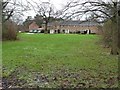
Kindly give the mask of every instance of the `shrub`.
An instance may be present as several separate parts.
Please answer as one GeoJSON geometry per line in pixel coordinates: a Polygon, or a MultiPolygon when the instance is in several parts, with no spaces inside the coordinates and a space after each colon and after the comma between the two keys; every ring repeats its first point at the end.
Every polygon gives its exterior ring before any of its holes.
{"type": "Polygon", "coordinates": [[[102,33],[103,37],[103,42],[106,48],[107,47],[111,47],[112,39],[112,28],[115,26],[113,25],[111,20],[110,20],[106,22],[103,27],[103,35],[102,33]]]}
{"type": "Polygon", "coordinates": [[[8,22],[3,23],[2,28],[2,39],[5,40],[16,40],[17,38],[17,25],[15,25],[15,23],[11,21],[6,21],[8,22]]]}

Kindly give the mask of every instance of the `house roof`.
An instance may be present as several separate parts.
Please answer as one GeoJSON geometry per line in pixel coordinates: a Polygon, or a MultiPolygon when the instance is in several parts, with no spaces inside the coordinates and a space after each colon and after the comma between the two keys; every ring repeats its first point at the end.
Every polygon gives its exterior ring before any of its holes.
{"type": "Polygon", "coordinates": [[[64,21],[60,23],[62,24],[60,25],[76,25],[83,26],[87,26],[90,25],[88,26],[98,25],[98,23],[94,21],[64,21]]]}
{"type": "Polygon", "coordinates": [[[63,25],[74,25],[85,26],[89,26],[87,25],[91,26],[95,25],[99,25],[97,22],[93,21],[79,21],[75,20],[77,21],[67,20],[69,21],[65,21],[55,22],[49,23],[48,26],[51,26],[56,24],[63,25]]]}

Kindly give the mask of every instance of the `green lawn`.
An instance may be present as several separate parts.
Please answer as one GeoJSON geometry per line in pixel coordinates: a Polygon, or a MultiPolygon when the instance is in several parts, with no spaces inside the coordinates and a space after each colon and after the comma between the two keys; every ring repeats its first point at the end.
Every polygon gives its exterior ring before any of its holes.
{"type": "Polygon", "coordinates": [[[51,34],[53,35],[48,34],[44,35],[45,34],[20,34],[19,36],[19,40],[15,41],[4,41],[3,44],[2,48],[3,66],[3,77],[8,79],[7,80],[11,80],[15,79],[17,83],[18,84],[11,84],[11,86],[19,86],[23,87],[28,86],[34,86],[36,87],[37,85],[41,87],[117,87],[117,77],[118,63],[117,56],[110,55],[109,53],[109,49],[104,48],[98,43],[100,38],[100,36],[94,35],[80,35],[72,34],[74,35],[68,34],[51,34]],[[22,83],[20,83],[20,80],[22,80],[22,83]]]}

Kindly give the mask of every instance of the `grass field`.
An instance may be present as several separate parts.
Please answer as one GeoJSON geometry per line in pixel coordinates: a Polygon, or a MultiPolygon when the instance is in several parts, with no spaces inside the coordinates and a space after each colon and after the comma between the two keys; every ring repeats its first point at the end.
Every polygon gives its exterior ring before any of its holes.
{"type": "Polygon", "coordinates": [[[5,41],[4,40],[2,49],[3,65],[3,78],[4,78],[10,82],[16,82],[14,83],[7,83],[12,87],[16,87],[18,86],[25,87],[27,86],[36,87],[37,85],[41,87],[117,87],[117,77],[118,63],[117,56],[110,55],[109,53],[109,49],[104,48],[98,43],[100,38],[100,36],[94,35],[86,35],[56,34],[51,35],[37,34],[20,34],[19,37],[20,40],[14,41],[5,41]]]}

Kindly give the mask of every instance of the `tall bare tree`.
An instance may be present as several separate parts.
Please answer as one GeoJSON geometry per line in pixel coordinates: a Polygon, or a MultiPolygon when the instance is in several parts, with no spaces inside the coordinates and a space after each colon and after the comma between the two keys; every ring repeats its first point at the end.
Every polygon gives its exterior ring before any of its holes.
{"type": "Polygon", "coordinates": [[[24,15],[24,11],[25,12],[30,10],[30,5],[27,1],[27,0],[22,1],[24,0],[3,0],[2,3],[2,21],[3,23],[8,20],[10,19],[14,21],[19,21],[21,17],[25,16],[24,15]],[[27,3],[24,3],[25,2],[27,3]]]}
{"type": "Polygon", "coordinates": [[[39,2],[36,2],[32,0],[32,4],[30,1],[29,3],[31,3],[31,5],[36,14],[38,14],[40,17],[41,15],[44,21],[43,22],[45,26],[45,33],[49,32],[48,31],[48,23],[50,22],[50,18],[53,17],[54,17],[55,13],[55,10],[53,4],[51,4],[49,0],[49,2],[42,2],[39,0],[37,1],[39,2]]]}
{"type": "Polygon", "coordinates": [[[48,2],[42,2],[42,3],[39,7],[38,5],[39,10],[38,8],[38,14],[42,16],[44,21],[45,27],[45,33],[49,32],[48,31],[48,27],[47,29],[48,25],[49,21],[50,23],[50,19],[54,14],[54,9],[52,4],[48,2]]]}

